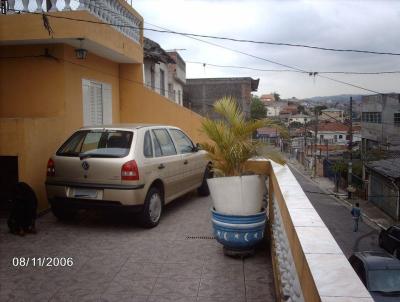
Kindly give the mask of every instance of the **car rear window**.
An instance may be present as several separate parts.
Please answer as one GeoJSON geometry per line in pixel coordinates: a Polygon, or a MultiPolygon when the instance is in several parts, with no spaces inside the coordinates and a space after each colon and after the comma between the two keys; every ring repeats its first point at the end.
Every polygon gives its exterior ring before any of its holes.
{"type": "Polygon", "coordinates": [[[111,157],[125,157],[129,152],[131,145],[133,136],[133,132],[129,131],[111,130],[83,130],[75,133],[60,147],[56,154],[59,156],[68,156],[85,158],[92,157],[102,157],[106,158],[111,157]]]}

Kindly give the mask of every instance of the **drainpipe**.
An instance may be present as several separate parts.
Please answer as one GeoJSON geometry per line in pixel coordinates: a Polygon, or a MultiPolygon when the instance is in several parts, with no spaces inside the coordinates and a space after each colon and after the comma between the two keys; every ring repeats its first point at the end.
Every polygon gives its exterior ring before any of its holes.
{"type": "Polygon", "coordinates": [[[400,189],[398,185],[397,185],[395,180],[393,180],[391,181],[393,185],[397,190],[397,200],[396,215],[396,219],[399,220],[400,212],[399,206],[400,198],[400,189]]]}

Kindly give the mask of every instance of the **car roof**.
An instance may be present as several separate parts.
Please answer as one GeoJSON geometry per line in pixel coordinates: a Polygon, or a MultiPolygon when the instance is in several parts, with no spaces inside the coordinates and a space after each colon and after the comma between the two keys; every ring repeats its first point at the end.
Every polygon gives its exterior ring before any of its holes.
{"type": "Polygon", "coordinates": [[[400,260],[399,260],[386,252],[374,251],[366,251],[362,252],[358,252],[354,253],[354,256],[358,257],[364,264],[368,269],[368,270],[389,269],[400,269],[400,260]]]}
{"type": "Polygon", "coordinates": [[[139,123],[135,124],[112,124],[102,125],[88,126],[82,127],[78,130],[100,129],[104,129],[123,130],[134,130],[147,127],[159,127],[178,128],[177,126],[158,124],[154,124],[139,123]]]}

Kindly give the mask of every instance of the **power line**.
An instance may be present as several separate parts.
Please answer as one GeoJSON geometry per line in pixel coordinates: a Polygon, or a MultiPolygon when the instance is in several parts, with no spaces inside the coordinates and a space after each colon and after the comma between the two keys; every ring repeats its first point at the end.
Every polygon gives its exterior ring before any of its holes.
{"type": "MultiPolygon", "coordinates": [[[[256,71],[271,72],[290,72],[305,73],[310,74],[307,72],[303,72],[287,69],[264,69],[232,65],[222,65],[210,63],[195,61],[186,61],[186,63],[193,64],[200,64],[206,67],[207,66],[215,67],[220,68],[226,68],[243,69],[256,71]]],[[[359,75],[373,75],[396,74],[400,74],[400,70],[398,71],[385,71],[367,72],[345,71],[322,71],[316,72],[319,74],[336,74],[359,75]]]]}
{"type": "MultiPolygon", "coordinates": [[[[365,91],[372,92],[376,94],[382,94],[380,93],[375,91],[364,87],[347,82],[335,79],[325,76],[321,75],[317,72],[312,72],[304,70],[299,68],[284,64],[274,61],[257,56],[244,52],[214,43],[197,38],[189,36],[186,36],[189,38],[200,41],[207,44],[234,52],[245,55],[250,57],[269,62],[270,63],[285,67],[291,69],[295,70],[302,73],[307,73],[311,76],[317,76],[345,85],[360,89],[365,91]]],[[[158,27],[164,29],[166,29],[165,28],[146,22],[144,22],[152,26],[158,27]]]]}
{"type": "Polygon", "coordinates": [[[186,63],[193,64],[200,64],[204,66],[209,66],[221,68],[227,68],[244,69],[256,71],[275,72],[287,72],[308,73],[306,72],[297,71],[289,69],[263,69],[247,67],[242,66],[224,65],[220,65],[216,64],[199,62],[193,61],[185,61],[186,63]]]}
{"type": "MultiPolygon", "coordinates": [[[[172,34],[178,35],[212,39],[219,40],[231,41],[241,43],[263,44],[265,45],[282,46],[313,49],[317,50],[335,52],[348,52],[381,55],[400,56],[400,53],[389,52],[381,51],[376,51],[356,49],[344,49],[338,48],[324,47],[312,45],[293,43],[280,42],[262,41],[253,40],[247,39],[242,39],[220,36],[190,33],[186,32],[182,32],[166,29],[153,29],[149,28],[126,25],[117,25],[118,26],[127,27],[139,29],[161,33],[172,34]]],[[[106,11],[116,15],[120,15],[119,13],[91,3],[88,0],[86,3],[89,7],[97,8],[100,10],[106,11]]],[[[28,11],[10,9],[9,10],[22,12],[29,13],[33,13],[28,11]]],[[[114,24],[106,23],[110,25],[116,25],[114,24]]],[[[152,26],[159,27],[154,25],[152,26]]]]}
{"type": "MultiPolygon", "coordinates": [[[[311,76],[318,76],[332,81],[363,90],[374,93],[381,94],[381,93],[375,91],[358,85],[320,75],[318,72],[312,72],[308,71],[295,67],[275,61],[257,56],[244,52],[227,47],[211,42],[203,40],[193,36],[187,35],[183,35],[184,36],[196,40],[221,48],[261,60],[277,65],[305,73],[307,73],[311,76]]],[[[95,24],[108,25],[112,26],[125,27],[139,29],[145,29],[136,26],[116,24],[111,23],[107,22],[87,20],[83,19],[79,19],[63,16],[59,16],[51,15],[43,13],[36,12],[32,12],[14,9],[11,11],[23,12],[32,14],[36,14],[53,18],[64,19],[73,21],[90,23],[95,24]]],[[[175,32],[168,29],[162,29],[166,32],[174,33],[175,32]]],[[[156,27],[163,28],[158,26],[146,22],[146,23],[156,27]]]]}

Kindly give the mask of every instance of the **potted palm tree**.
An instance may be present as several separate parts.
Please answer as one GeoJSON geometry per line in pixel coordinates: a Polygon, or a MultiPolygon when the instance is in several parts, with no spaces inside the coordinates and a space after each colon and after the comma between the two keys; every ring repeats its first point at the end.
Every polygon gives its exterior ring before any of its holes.
{"type": "Polygon", "coordinates": [[[246,170],[246,162],[257,154],[258,143],[252,140],[252,134],[259,128],[269,125],[282,129],[273,122],[265,120],[247,120],[234,99],[229,97],[225,97],[214,103],[214,109],[222,118],[218,120],[204,119],[201,127],[212,143],[206,143],[201,146],[207,151],[213,165],[213,173],[214,177],[207,180],[208,185],[213,203],[212,214],[212,220],[215,238],[224,246],[224,251],[251,251],[257,243],[263,239],[266,220],[266,213],[262,203],[265,186],[265,179],[263,175],[258,175],[246,170]]]}

